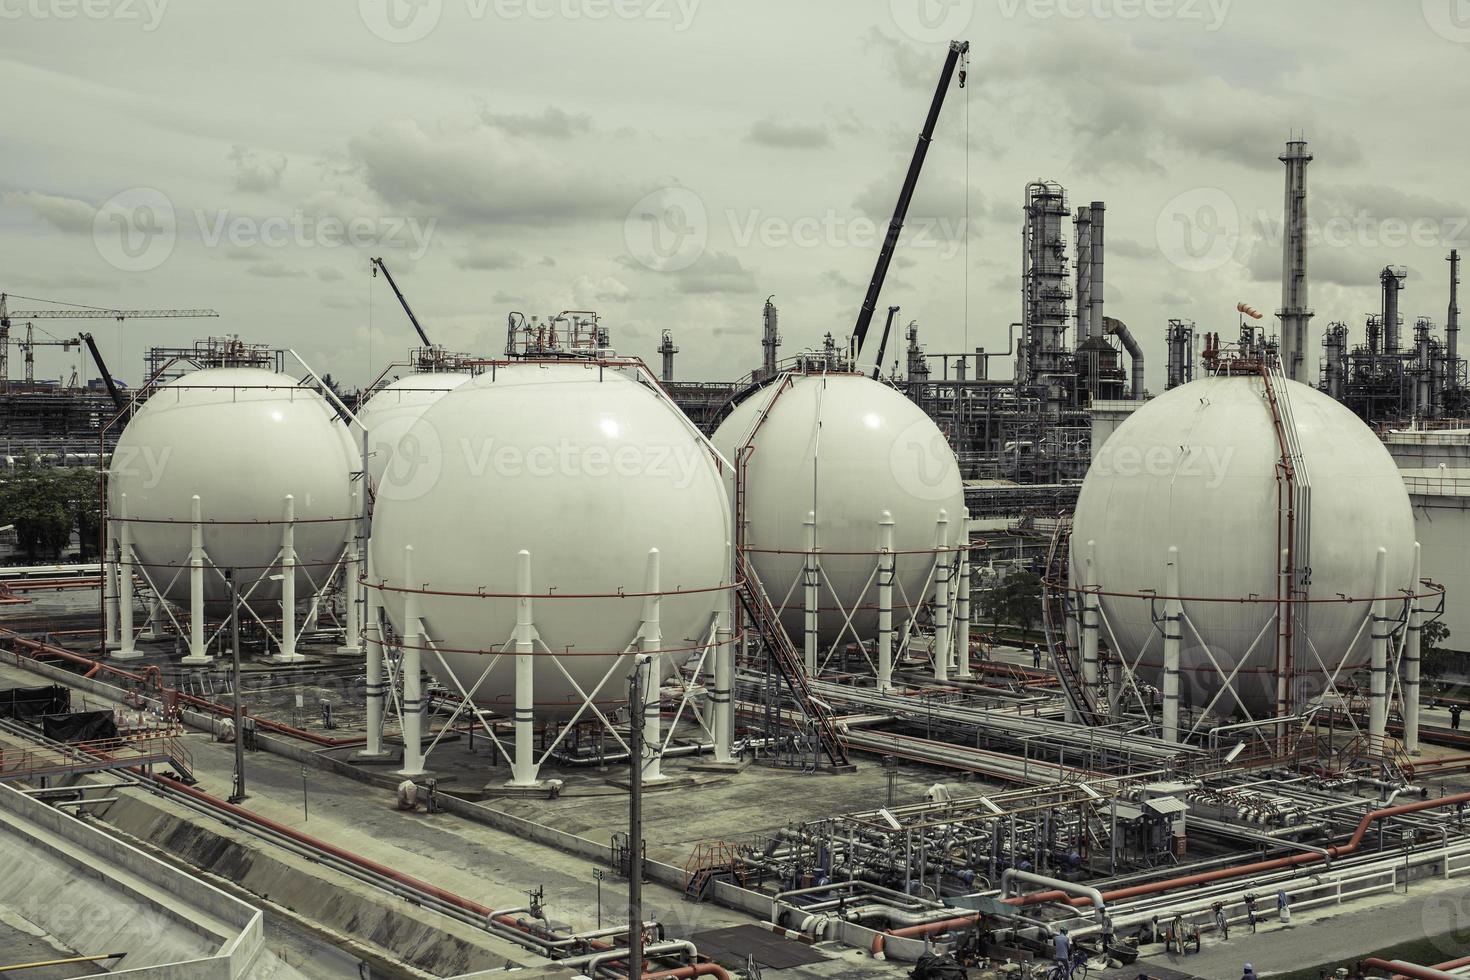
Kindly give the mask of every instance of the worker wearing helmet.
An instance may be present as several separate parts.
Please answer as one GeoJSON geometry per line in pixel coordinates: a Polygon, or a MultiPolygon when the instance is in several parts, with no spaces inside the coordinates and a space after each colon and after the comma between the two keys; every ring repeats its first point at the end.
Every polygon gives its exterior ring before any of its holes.
{"type": "Polygon", "coordinates": [[[1243,968],[1241,980],[1258,980],[1257,975],[1253,968],[1252,964],[1246,963],[1243,968]]]}
{"type": "Polygon", "coordinates": [[[1063,926],[1054,936],[1054,958],[1064,971],[1064,975],[1070,963],[1070,941],[1067,927],[1063,926]]]}

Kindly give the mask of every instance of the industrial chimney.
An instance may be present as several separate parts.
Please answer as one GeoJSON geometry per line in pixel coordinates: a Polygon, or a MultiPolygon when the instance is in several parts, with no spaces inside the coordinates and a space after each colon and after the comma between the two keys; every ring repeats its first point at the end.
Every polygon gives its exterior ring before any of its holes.
{"type": "Polygon", "coordinates": [[[1105,203],[1100,201],[1092,201],[1090,208],[1089,254],[1091,267],[1091,280],[1089,286],[1089,334],[1099,336],[1104,334],[1104,223],[1105,203]]]}
{"type": "Polygon", "coordinates": [[[1281,323],[1280,356],[1284,372],[1291,379],[1304,382],[1303,367],[1308,323],[1313,314],[1308,305],[1306,234],[1307,205],[1306,198],[1306,166],[1313,158],[1307,147],[1306,139],[1288,141],[1285,151],[1279,158],[1285,165],[1285,196],[1283,218],[1283,247],[1282,302],[1278,315],[1281,323]]]}
{"type": "Polygon", "coordinates": [[[1090,253],[1092,211],[1086,206],[1078,206],[1074,217],[1074,241],[1076,268],[1076,285],[1075,289],[1076,319],[1075,346],[1080,348],[1082,342],[1091,335],[1090,285],[1092,273],[1090,253]]]}
{"type": "Polygon", "coordinates": [[[1455,370],[1458,356],[1458,315],[1457,288],[1459,281],[1459,259],[1458,250],[1452,249],[1447,259],[1450,264],[1449,300],[1446,323],[1446,356],[1452,371],[1455,370]]]}

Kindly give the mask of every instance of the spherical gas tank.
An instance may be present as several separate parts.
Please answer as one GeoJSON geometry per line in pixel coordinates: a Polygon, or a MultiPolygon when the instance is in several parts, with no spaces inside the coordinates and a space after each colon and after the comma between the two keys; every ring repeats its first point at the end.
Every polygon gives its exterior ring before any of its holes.
{"type": "Polygon", "coordinates": [[[420,451],[411,440],[403,442],[413,423],[428,407],[439,400],[445,393],[458,387],[470,379],[470,374],[461,372],[427,372],[410,375],[397,379],[373,394],[357,413],[358,420],[368,434],[368,469],[372,485],[378,486],[386,469],[391,465],[395,453],[401,449],[407,461],[420,451]]]}
{"type": "Polygon", "coordinates": [[[873,638],[877,620],[876,570],[885,511],[892,518],[895,559],[895,626],[930,593],[941,516],[950,549],[963,539],[964,494],[956,457],[943,433],[921,409],[893,387],[860,375],[793,374],[773,382],[735,406],[711,440],[732,463],[745,451],[746,553],[790,634],[799,647],[803,633],[802,569],[809,538],[808,515],[813,513],[823,581],[820,598],[819,634],[823,645],[873,638]]]}
{"type": "Polygon", "coordinates": [[[207,603],[227,601],[229,592],[221,571],[232,569],[241,591],[252,603],[281,596],[279,561],[287,494],[293,497],[297,595],[304,598],[323,586],[352,534],[351,462],[341,424],[322,396],[289,376],[258,368],[219,368],[196,371],[162,385],[141,407],[121,433],[108,470],[109,519],[127,521],[141,569],[165,597],[179,603],[188,603],[192,501],[197,495],[206,557],[205,594],[207,603]]]}
{"type": "MultiPolygon", "coordinates": [[[[1162,641],[1157,622],[1166,590],[1165,567],[1170,546],[1177,547],[1184,615],[1181,648],[1181,698],[1220,717],[1239,713],[1242,706],[1256,718],[1275,709],[1275,607],[1285,535],[1277,467],[1283,455],[1264,381],[1259,376],[1218,376],[1181,385],[1142,405],[1098,449],[1080,492],[1071,535],[1070,572],[1074,584],[1088,576],[1100,590],[1104,643],[1120,645],[1129,663],[1142,654],[1138,672],[1147,683],[1162,686],[1162,641]],[[1228,691],[1213,663],[1236,678],[1228,691]]],[[[1359,631],[1374,594],[1375,552],[1386,548],[1389,595],[1410,586],[1414,532],[1413,516],[1404,483],[1388,451],[1371,430],[1339,402],[1304,384],[1276,381],[1274,385],[1284,426],[1294,419],[1301,456],[1297,484],[1309,486],[1309,505],[1297,518],[1309,522],[1310,599],[1350,597],[1358,601],[1297,603],[1311,647],[1297,642],[1293,658],[1297,704],[1324,691],[1323,665],[1342,682],[1369,661],[1369,630],[1359,631]]]]}
{"type": "Polygon", "coordinates": [[[416,590],[423,627],[453,676],[445,678],[438,656],[425,652],[423,664],[451,689],[462,688],[480,703],[508,713],[515,700],[515,659],[511,642],[517,623],[517,571],[522,550],[529,554],[535,644],[534,703],[538,718],[566,719],[588,698],[606,706],[626,700],[630,648],[643,621],[645,583],[651,548],[659,551],[661,602],[659,612],[663,650],[689,650],[705,642],[716,610],[726,608],[728,506],[717,459],[683,416],[626,369],[594,363],[501,365],[457,387],[428,407],[403,435],[419,449],[415,458],[388,466],[378,487],[371,550],[382,602],[396,630],[405,631],[405,585],[416,590]]]}

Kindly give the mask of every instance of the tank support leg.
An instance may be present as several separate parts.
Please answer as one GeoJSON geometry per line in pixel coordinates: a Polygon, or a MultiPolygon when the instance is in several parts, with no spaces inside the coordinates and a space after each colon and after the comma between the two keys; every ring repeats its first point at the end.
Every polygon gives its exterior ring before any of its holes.
{"type": "Polygon", "coordinates": [[[1387,651],[1392,625],[1387,616],[1387,553],[1385,548],[1379,547],[1375,557],[1374,596],[1371,613],[1370,713],[1369,718],[1369,755],[1382,758],[1384,751],[1387,714],[1387,651]]]}
{"type": "Polygon", "coordinates": [[[191,544],[189,560],[190,590],[190,630],[189,653],[180,662],[188,666],[207,666],[213,663],[213,658],[206,653],[204,639],[204,572],[205,560],[201,512],[201,498],[195,494],[191,501],[191,544]]]}
{"type": "MultiPolygon", "coordinates": [[[[383,748],[382,733],[386,693],[382,637],[377,602],[377,589],[363,588],[364,616],[362,640],[366,658],[366,746],[355,756],[365,761],[386,759],[393,753],[383,748]]],[[[371,558],[365,551],[364,556],[368,564],[366,575],[371,581],[371,558]]]]}
{"type": "Polygon", "coordinates": [[[132,543],[132,529],[128,517],[127,494],[123,492],[120,496],[119,506],[118,593],[119,647],[112,657],[119,660],[133,660],[141,657],[135,647],[134,620],[134,594],[133,577],[134,557],[132,543]]]}
{"type": "Polygon", "coordinates": [[[1095,540],[1088,540],[1082,563],[1081,630],[1082,658],[1082,682],[1088,704],[1098,705],[1099,670],[1098,651],[1100,622],[1097,597],[1094,591],[1096,585],[1095,540]]]}
{"type": "Polygon", "coordinates": [[[1403,738],[1405,751],[1415,755],[1419,754],[1419,707],[1421,679],[1420,672],[1423,619],[1423,607],[1418,596],[1422,572],[1420,543],[1415,542],[1411,581],[1410,613],[1408,622],[1404,658],[1404,673],[1402,693],[1402,713],[1404,721],[1403,738]]]}
{"type": "Polygon", "coordinates": [[[642,777],[644,783],[664,781],[669,778],[661,773],[662,739],[660,721],[660,655],[662,647],[660,577],[660,553],[656,547],[648,552],[644,589],[643,622],[641,632],[641,651],[648,655],[646,673],[640,686],[643,692],[642,745],[646,760],[643,764],[642,777]]]}
{"type": "Polygon", "coordinates": [[[804,663],[807,676],[814,677],[817,673],[819,616],[820,612],[820,572],[816,555],[817,541],[817,529],[815,513],[810,510],[805,521],[807,550],[803,568],[804,598],[804,663]]]}
{"type": "Polygon", "coordinates": [[[102,567],[103,575],[102,579],[104,594],[104,650],[114,650],[120,645],[119,628],[118,589],[119,585],[118,574],[120,565],[119,554],[120,547],[117,538],[116,521],[109,524],[102,567]]]}
{"type": "Polygon", "coordinates": [[[886,692],[892,689],[892,666],[894,642],[893,621],[893,587],[895,572],[895,557],[893,553],[894,521],[890,511],[884,510],[880,521],[879,564],[877,575],[878,593],[877,680],[878,692],[886,692]]]}
{"type": "Polygon", "coordinates": [[[363,569],[365,538],[363,534],[361,509],[364,496],[363,487],[366,475],[353,491],[354,512],[359,518],[355,524],[347,558],[343,563],[342,578],[342,591],[344,610],[344,632],[343,643],[337,653],[356,654],[362,651],[362,636],[363,588],[359,580],[363,569]]]}
{"type": "Polygon", "coordinates": [[[1164,610],[1164,662],[1162,736],[1165,741],[1179,742],[1180,672],[1180,652],[1183,612],[1180,592],[1179,548],[1170,546],[1166,566],[1166,594],[1164,610]]]}
{"type": "Polygon", "coordinates": [[[535,642],[534,613],[531,596],[532,580],[530,551],[522,549],[517,554],[517,623],[514,640],[515,650],[515,701],[514,716],[515,746],[512,776],[509,785],[515,787],[535,787],[540,785],[538,778],[539,768],[535,761],[533,740],[534,726],[534,656],[535,642]]]}
{"type": "Polygon", "coordinates": [[[715,632],[714,669],[714,682],[710,697],[712,705],[712,723],[714,738],[714,762],[726,765],[734,761],[732,754],[734,737],[732,693],[733,684],[734,642],[729,610],[721,610],[715,632]]]}
{"type": "Polygon", "coordinates": [[[951,639],[949,619],[950,585],[949,579],[950,571],[947,552],[949,538],[947,510],[941,508],[937,524],[935,557],[936,567],[936,586],[934,608],[935,630],[932,649],[933,653],[934,680],[942,683],[948,681],[948,663],[951,639]]]}
{"type": "MultiPolygon", "coordinates": [[[[398,774],[407,777],[423,775],[425,771],[422,747],[424,710],[421,665],[421,648],[425,645],[424,628],[421,620],[418,592],[406,591],[404,595],[404,630],[400,668],[403,689],[402,712],[402,733],[404,745],[403,765],[398,774]]],[[[409,591],[415,588],[412,572],[413,545],[405,545],[404,586],[409,591]]]]}
{"type": "Polygon", "coordinates": [[[956,543],[955,563],[957,571],[954,587],[956,594],[956,612],[953,647],[955,654],[958,678],[968,678],[972,676],[970,664],[970,605],[971,581],[969,559],[969,513],[966,507],[962,512],[959,534],[956,543]]]}
{"type": "Polygon", "coordinates": [[[283,522],[281,552],[281,571],[282,575],[281,608],[282,616],[279,655],[271,659],[275,663],[298,663],[305,659],[296,650],[296,578],[297,557],[294,542],[295,518],[294,495],[286,494],[283,503],[283,522]]]}

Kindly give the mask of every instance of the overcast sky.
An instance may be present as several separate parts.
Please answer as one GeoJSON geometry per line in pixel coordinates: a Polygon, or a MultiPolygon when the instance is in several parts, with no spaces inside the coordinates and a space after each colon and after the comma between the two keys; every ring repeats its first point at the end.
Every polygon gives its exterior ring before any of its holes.
{"type": "MultiPolygon", "coordinates": [[[[1066,186],[1071,203],[1107,202],[1107,313],[1128,322],[1150,358],[1150,389],[1162,388],[1162,329],[1171,316],[1233,334],[1237,300],[1273,312],[1280,303],[1281,149],[1290,132],[1305,132],[1315,156],[1309,174],[1312,377],[1326,323],[1345,319],[1360,341],[1363,314],[1377,308],[1377,270],[1390,263],[1409,267],[1404,314],[1445,319],[1448,248],[1470,246],[1465,160],[1470,159],[1470,5],[1460,0],[834,0],[238,0],[0,0],[0,78],[8,95],[0,139],[0,289],[25,296],[120,308],[215,307],[221,319],[99,322],[95,331],[117,374],[136,382],[144,349],[223,332],[294,349],[353,387],[413,346],[413,332],[367,258],[382,254],[435,342],[489,356],[503,349],[506,313],[598,309],[619,351],[654,360],[660,330],[673,331],[680,379],[731,379],[758,364],[761,304],[774,293],[788,354],[850,329],[951,36],[972,42],[968,88],[952,88],[880,307],[898,303],[931,351],[1006,347],[1007,325],[1019,317],[1020,209],[1025,183],[1043,177],[1066,186]]],[[[48,348],[37,355],[40,376],[68,374],[77,357],[48,348]]]]}

